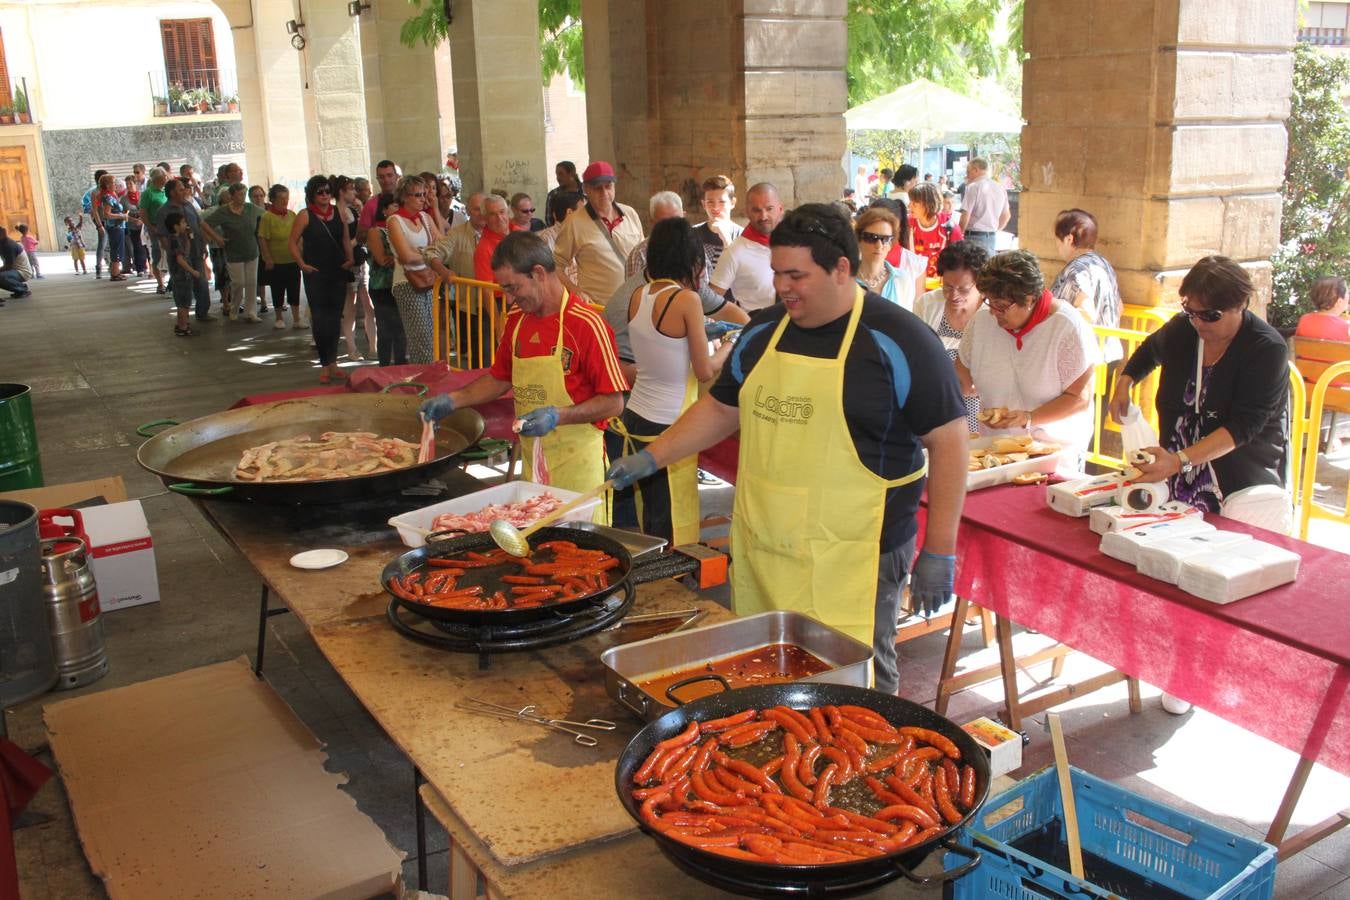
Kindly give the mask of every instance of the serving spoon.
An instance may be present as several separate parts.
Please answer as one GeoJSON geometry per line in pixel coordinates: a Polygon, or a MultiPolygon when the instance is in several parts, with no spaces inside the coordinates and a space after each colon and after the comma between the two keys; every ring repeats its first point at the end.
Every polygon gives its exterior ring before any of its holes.
{"type": "Polygon", "coordinates": [[[490,523],[489,532],[497,546],[512,556],[525,557],[529,555],[530,549],[527,538],[536,531],[556,521],[569,512],[612,488],[615,483],[611,480],[607,480],[598,486],[568,502],[523,529],[519,529],[506,520],[496,519],[490,523]]]}

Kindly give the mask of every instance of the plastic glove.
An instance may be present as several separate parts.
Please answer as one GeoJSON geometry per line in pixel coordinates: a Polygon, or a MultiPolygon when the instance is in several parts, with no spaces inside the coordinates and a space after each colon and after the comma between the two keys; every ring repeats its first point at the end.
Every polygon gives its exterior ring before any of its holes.
{"type": "Polygon", "coordinates": [[[541,437],[550,433],[557,428],[559,421],[559,414],[557,408],[553,406],[546,406],[530,411],[518,420],[520,425],[517,433],[531,437],[541,437]]]}
{"type": "Polygon", "coordinates": [[[419,414],[424,421],[438,422],[453,412],[455,408],[454,402],[448,394],[442,394],[426,400],[419,407],[419,414]]]}
{"type": "Polygon", "coordinates": [[[919,554],[911,573],[910,590],[914,612],[927,617],[935,615],[940,608],[952,600],[956,557],[931,553],[925,550],[919,554]]]}
{"type": "Polygon", "coordinates": [[[741,330],[743,326],[741,324],[721,321],[705,322],[705,332],[708,339],[713,340],[732,332],[741,330]]]}
{"type": "Polygon", "coordinates": [[[621,490],[630,486],[637,481],[652,476],[658,469],[654,458],[647,449],[643,449],[637,453],[622,457],[611,466],[607,473],[607,480],[614,481],[614,489],[621,490]]]}

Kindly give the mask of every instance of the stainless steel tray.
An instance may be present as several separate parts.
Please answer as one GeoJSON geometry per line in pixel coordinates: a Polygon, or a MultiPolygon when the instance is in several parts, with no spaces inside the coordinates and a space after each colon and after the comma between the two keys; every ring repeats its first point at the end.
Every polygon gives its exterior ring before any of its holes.
{"type": "Polygon", "coordinates": [[[787,611],[772,611],[613,647],[601,653],[607,694],[643,720],[651,721],[673,708],[668,698],[652,696],[636,684],[672,672],[727,658],[768,644],[785,643],[800,646],[831,666],[829,670],[801,680],[869,687],[872,647],[803,614],[787,611]]]}
{"type": "Polygon", "coordinates": [[[664,539],[640,533],[597,524],[589,521],[573,521],[562,523],[562,527],[576,528],[602,535],[623,544],[629,551],[634,561],[660,551],[665,548],[668,542],[664,539]]]}

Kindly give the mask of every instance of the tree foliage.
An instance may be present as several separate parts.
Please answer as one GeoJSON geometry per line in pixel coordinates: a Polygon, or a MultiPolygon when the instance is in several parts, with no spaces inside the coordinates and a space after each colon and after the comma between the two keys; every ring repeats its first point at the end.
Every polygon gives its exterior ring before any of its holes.
{"type": "MultiPolygon", "coordinates": [[[[580,87],[584,85],[584,64],[581,17],[581,0],[539,0],[539,40],[543,83],[547,85],[556,74],[567,74],[580,87]]],[[[400,32],[400,40],[405,46],[414,47],[419,43],[434,46],[449,38],[449,23],[446,18],[444,0],[407,0],[417,11],[403,23],[400,32]]]]}
{"type": "Polygon", "coordinates": [[[1350,58],[1328,54],[1302,43],[1295,48],[1293,88],[1290,117],[1287,121],[1288,147],[1280,246],[1273,257],[1274,295],[1267,317],[1277,327],[1293,327],[1300,315],[1313,309],[1309,298],[1312,283],[1321,276],[1342,274],[1350,251],[1350,118],[1342,102],[1342,93],[1350,83],[1350,58]]]}

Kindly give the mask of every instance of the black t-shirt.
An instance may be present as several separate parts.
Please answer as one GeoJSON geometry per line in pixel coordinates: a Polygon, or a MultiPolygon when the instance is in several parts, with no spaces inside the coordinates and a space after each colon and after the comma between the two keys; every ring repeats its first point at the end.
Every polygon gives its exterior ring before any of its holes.
{"type": "MultiPolygon", "coordinates": [[[[843,399],[849,431],[861,462],[871,471],[888,480],[903,477],[923,464],[921,436],[951,421],[965,418],[965,405],[953,365],[937,335],[918,317],[874,293],[866,294],[861,319],[845,361],[843,399]]],[[[740,388],[767,348],[786,308],[780,304],[755,312],[710,392],[717,401],[738,407],[740,388]]],[[[917,529],[915,516],[925,481],[921,480],[887,491],[881,546],[883,552],[895,549],[913,537],[917,529]]],[[[836,357],[850,318],[847,313],[826,325],[811,330],[789,323],[777,348],[782,352],[820,358],[836,357]]]]}
{"type": "Polygon", "coordinates": [[[21,245],[9,237],[0,239],[0,263],[5,268],[10,268],[14,267],[19,255],[24,252],[21,245]]]}

